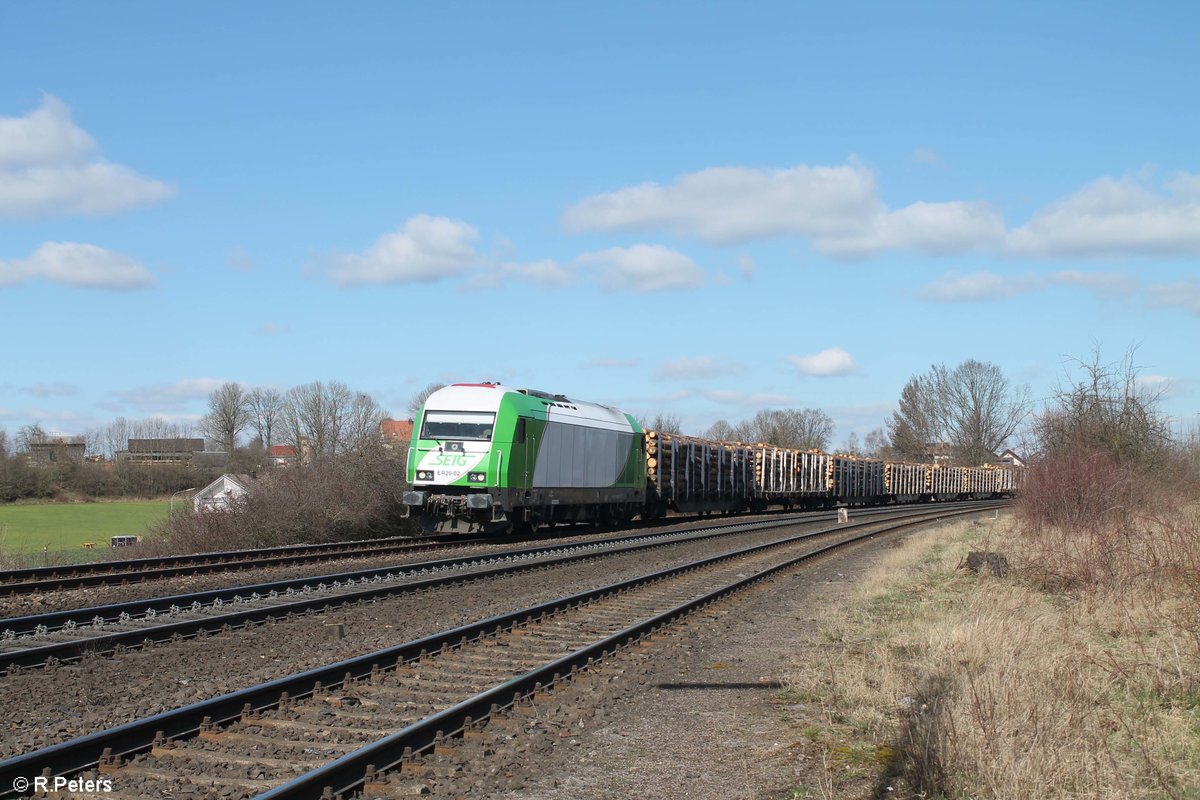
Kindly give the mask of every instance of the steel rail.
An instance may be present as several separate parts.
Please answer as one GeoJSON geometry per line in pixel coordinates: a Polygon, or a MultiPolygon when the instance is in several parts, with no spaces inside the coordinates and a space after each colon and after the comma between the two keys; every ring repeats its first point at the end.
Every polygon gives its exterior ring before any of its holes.
{"type": "MultiPolygon", "coordinates": [[[[719,523],[641,534],[624,534],[570,543],[561,543],[393,565],[233,586],[87,607],[0,619],[0,633],[7,631],[19,636],[39,630],[52,631],[67,627],[91,624],[98,618],[104,622],[119,622],[124,614],[133,617],[149,612],[168,613],[173,608],[190,608],[196,603],[206,606],[219,602],[235,602],[247,595],[300,591],[323,583],[327,585],[393,576],[399,571],[411,572],[452,568],[488,560],[506,558],[527,558],[580,547],[601,547],[627,542],[647,541],[665,537],[684,537],[707,532],[720,532],[747,525],[819,522],[834,515],[794,514],[766,519],[723,521],[719,523]]],[[[900,510],[875,508],[857,513],[856,518],[906,512],[920,513],[929,508],[908,506],[900,510]]]]}
{"type": "Polygon", "coordinates": [[[443,546],[487,543],[485,538],[439,536],[407,539],[396,538],[270,548],[117,561],[86,562],[79,564],[0,571],[0,596],[13,596],[68,589],[135,583],[168,578],[360,557],[368,557],[426,550],[443,546]]]}
{"type": "MultiPolygon", "coordinates": [[[[247,586],[1,620],[0,629],[6,631],[4,645],[16,644],[19,635],[43,635],[54,632],[100,631],[105,624],[121,624],[160,615],[165,617],[266,600],[271,605],[231,610],[195,618],[0,652],[0,672],[80,659],[85,654],[108,654],[121,647],[135,647],[205,634],[323,610],[462,583],[679,543],[818,521],[789,517],[762,521],[731,523],[685,530],[473,556],[247,586]],[[276,602],[290,591],[296,599],[276,602]],[[366,588],[341,590],[356,583],[366,588]]],[[[871,524],[873,520],[862,520],[825,530],[825,534],[871,524]]],[[[909,516],[928,514],[928,510],[905,509],[902,514],[909,516]]]]}
{"type": "MultiPolygon", "coordinates": [[[[237,571],[360,557],[372,557],[404,552],[416,552],[460,545],[501,544],[529,541],[529,535],[475,536],[460,534],[439,534],[405,538],[393,537],[355,541],[296,545],[120,560],[112,560],[0,570],[0,596],[20,596],[34,593],[112,585],[122,585],[177,577],[237,571]]],[[[663,519],[633,524],[632,528],[664,525],[663,519]]],[[[818,518],[831,512],[819,510],[804,512],[818,518]]],[[[675,519],[681,521],[694,520],[700,517],[689,515],[675,519]]]]}
{"type": "MultiPolygon", "coordinates": [[[[679,619],[796,565],[884,533],[926,524],[948,517],[978,512],[960,510],[932,515],[932,519],[906,521],[831,544],[770,567],[653,616],[538,668],[485,691],[257,796],[259,800],[313,800],[346,795],[367,781],[375,780],[413,755],[428,751],[439,742],[477,728],[493,715],[514,707],[526,698],[572,678],[576,673],[623,648],[647,637],[679,619]]],[[[618,583],[604,596],[631,588],[618,583]]],[[[695,564],[698,569],[709,561],[726,560],[719,557],[695,564]]]]}
{"type": "MultiPolygon", "coordinates": [[[[323,689],[336,687],[432,654],[539,620],[547,616],[696,569],[809,539],[820,534],[811,532],[702,559],[461,626],[389,648],[298,673],[0,761],[0,797],[20,777],[72,775],[102,762],[148,749],[157,741],[181,738],[290,701],[305,698],[323,689]]],[[[442,736],[453,736],[537,690],[561,680],[566,675],[681,616],[791,566],[882,533],[935,522],[950,517],[983,512],[991,508],[927,511],[918,518],[894,522],[879,519],[861,525],[886,526],[809,552],[749,576],[662,613],[457,704],[268,792],[264,797],[321,797],[329,786],[338,794],[363,782],[373,764],[387,770],[404,758],[406,752],[418,753],[428,749],[442,736]]]]}

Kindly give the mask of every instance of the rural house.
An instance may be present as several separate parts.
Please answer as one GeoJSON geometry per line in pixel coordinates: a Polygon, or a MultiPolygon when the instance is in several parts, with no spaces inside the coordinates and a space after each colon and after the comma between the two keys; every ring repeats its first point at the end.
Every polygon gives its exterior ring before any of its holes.
{"type": "Polygon", "coordinates": [[[196,513],[229,510],[237,499],[252,493],[254,480],[249,474],[232,474],[226,473],[196,493],[193,500],[196,513]]]}

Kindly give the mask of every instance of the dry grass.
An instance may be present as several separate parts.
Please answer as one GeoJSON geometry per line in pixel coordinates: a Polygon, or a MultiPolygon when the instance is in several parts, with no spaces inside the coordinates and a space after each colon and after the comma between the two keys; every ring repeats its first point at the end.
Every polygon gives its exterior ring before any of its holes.
{"type": "Polygon", "coordinates": [[[1113,581],[1070,586],[1046,580],[1045,563],[1029,558],[1028,538],[1009,523],[951,526],[917,538],[882,561],[839,617],[825,622],[825,644],[803,655],[791,680],[793,694],[820,703],[829,724],[820,735],[834,756],[855,741],[874,747],[894,745],[895,759],[880,772],[879,795],[962,798],[1200,798],[1200,641],[1194,597],[1184,569],[1147,569],[1149,549],[1178,558],[1200,546],[1200,528],[1193,517],[1142,521],[1147,526],[1140,537],[1125,537],[1140,556],[1112,569],[1113,581]],[[1000,550],[1014,560],[1014,577],[1002,579],[972,575],[957,568],[968,549],[1000,550]]]}

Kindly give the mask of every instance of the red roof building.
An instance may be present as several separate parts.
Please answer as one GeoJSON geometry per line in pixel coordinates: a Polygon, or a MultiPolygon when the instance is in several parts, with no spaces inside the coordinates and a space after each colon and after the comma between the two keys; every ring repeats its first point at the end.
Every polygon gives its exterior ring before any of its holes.
{"type": "Polygon", "coordinates": [[[397,446],[407,446],[411,439],[413,430],[413,420],[398,420],[386,419],[381,421],[381,434],[386,444],[397,446]]]}

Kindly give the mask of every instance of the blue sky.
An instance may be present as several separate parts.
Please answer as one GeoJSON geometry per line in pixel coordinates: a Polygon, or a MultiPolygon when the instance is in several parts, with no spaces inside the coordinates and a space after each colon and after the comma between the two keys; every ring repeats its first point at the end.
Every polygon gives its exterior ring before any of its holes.
{"type": "Polygon", "coordinates": [[[1147,382],[1166,391],[1164,410],[1189,428],[1199,421],[1200,207],[1199,11],[1193,3],[654,4],[148,3],[5,3],[0,10],[0,429],[34,422],[71,435],[121,416],[196,420],[210,390],[224,380],[282,388],[331,378],[368,392],[398,415],[426,382],[493,379],[613,404],[636,414],[675,413],[692,432],[769,407],[823,407],[838,422],[837,441],[881,425],[910,375],[971,357],[994,362],[1040,399],[1050,395],[1068,356],[1086,356],[1096,342],[1114,360],[1133,344],[1147,382]]]}

